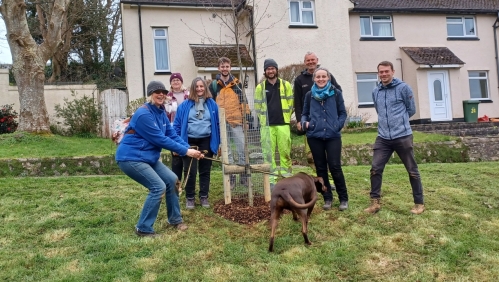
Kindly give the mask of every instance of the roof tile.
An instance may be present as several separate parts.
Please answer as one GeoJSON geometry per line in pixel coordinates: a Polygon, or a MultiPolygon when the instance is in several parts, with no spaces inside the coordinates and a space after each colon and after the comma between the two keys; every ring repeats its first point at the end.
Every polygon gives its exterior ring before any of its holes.
{"type": "Polygon", "coordinates": [[[400,47],[415,63],[419,64],[432,65],[436,65],[465,64],[462,60],[457,57],[451,50],[446,47],[400,47]]]}

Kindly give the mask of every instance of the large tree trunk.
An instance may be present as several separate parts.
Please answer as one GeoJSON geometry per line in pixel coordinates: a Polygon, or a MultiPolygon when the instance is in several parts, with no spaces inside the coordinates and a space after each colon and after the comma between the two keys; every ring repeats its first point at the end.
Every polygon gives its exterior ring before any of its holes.
{"type": "Polygon", "coordinates": [[[30,33],[26,16],[26,5],[24,0],[3,0],[0,8],[0,12],[5,22],[7,31],[7,38],[12,55],[13,65],[13,72],[18,88],[20,104],[19,125],[18,130],[39,133],[50,133],[49,118],[44,98],[44,84],[45,76],[44,71],[47,60],[54,54],[61,42],[61,23],[63,20],[69,0],[55,0],[53,1],[50,15],[47,15],[47,31],[43,38],[43,43],[39,45],[36,43],[30,33]]]}

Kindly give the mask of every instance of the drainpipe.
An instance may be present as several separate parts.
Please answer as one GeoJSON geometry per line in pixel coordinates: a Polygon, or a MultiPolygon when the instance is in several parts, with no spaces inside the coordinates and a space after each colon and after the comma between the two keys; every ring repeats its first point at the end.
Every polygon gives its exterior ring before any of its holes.
{"type": "Polygon", "coordinates": [[[494,36],[495,50],[495,54],[496,64],[498,83],[498,89],[499,87],[499,65],[498,46],[497,33],[497,29],[499,26],[499,11],[497,11],[497,17],[495,23],[494,21],[493,30],[494,36]]]}
{"type": "Polygon", "coordinates": [[[404,81],[403,72],[403,66],[402,59],[400,58],[395,59],[400,61],[401,73],[401,80],[404,81]]]}
{"type": "Polygon", "coordinates": [[[145,76],[144,59],[143,40],[142,30],[141,13],[141,6],[142,5],[138,4],[138,11],[139,27],[140,47],[141,54],[141,58],[142,84],[143,95],[144,99],[146,97],[145,88],[145,76]]]}
{"type": "Polygon", "coordinates": [[[256,46],[255,39],[254,20],[254,7],[252,7],[250,14],[250,19],[251,37],[251,41],[253,52],[253,64],[254,72],[255,88],[258,84],[257,63],[257,59],[256,46]]]}

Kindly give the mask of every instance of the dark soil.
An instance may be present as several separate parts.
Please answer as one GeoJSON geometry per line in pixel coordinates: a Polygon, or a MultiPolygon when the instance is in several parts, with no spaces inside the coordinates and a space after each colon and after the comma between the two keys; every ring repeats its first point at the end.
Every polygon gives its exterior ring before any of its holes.
{"type": "Polygon", "coordinates": [[[249,206],[247,199],[233,199],[231,204],[226,205],[223,199],[219,201],[214,204],[214,212],[226,219],[242,224],[251,225],[261,221],[270,219],[270,203],[266,202],[263,197],[255,197],[253,201],[253,206],[249,206]]]}

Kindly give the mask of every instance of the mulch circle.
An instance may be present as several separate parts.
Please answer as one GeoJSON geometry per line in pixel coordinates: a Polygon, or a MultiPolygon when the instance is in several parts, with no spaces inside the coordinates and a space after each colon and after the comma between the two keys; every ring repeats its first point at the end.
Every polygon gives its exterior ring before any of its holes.
{"type": "Polygon", "coordinates": [[[226,205],[223,199],[219,201],[214,204],[214,212],[226,219],[242,224],[251,225],[261,221],[270,219],[270,203],[265,201],[263,197],[255,197],[253,200],[253,206],[249,206],[248,199],[233,199],[231,203],[226,205]]]}

